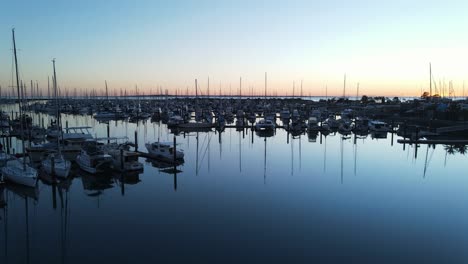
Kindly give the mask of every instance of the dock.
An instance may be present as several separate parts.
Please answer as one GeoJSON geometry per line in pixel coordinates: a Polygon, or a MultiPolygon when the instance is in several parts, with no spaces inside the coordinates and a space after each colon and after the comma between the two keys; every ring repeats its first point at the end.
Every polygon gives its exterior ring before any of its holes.
{"type": "Polygon", "coordinates": [[[467,139],[453,140],[448,139],[432,140],[418,140],[402,139],[398,139],[397,142],[403,144],[435,144],[454,145],[468,145],[468,141],[467,139]]]}

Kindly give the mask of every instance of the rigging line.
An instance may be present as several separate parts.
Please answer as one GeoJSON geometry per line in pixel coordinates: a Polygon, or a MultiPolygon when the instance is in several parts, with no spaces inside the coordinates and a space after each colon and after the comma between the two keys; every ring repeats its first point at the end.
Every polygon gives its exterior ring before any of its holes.
{"type": "Polygon", "coordinates": [[[202,163],[203,165],[203,161],[206,155],[208,148],[208,144],[209,144],[211,140],[212,134],[209,134],[209,137],[207,145],[205,149],[205,151],[203,155],[201,160],[200,161],[198,165],[198,168],[196,169],[200,170],[201,166],[202,163]]]}
{"type": "MultiPolygon", "coordinates": [[[[203,149],[205,147],[205,143],[207,138],[209,135],[205,134],[205,136],[201,146],[200,145],[200,149],[203,149]]],[[[199,152],[198,154],[200,154],[199,152]]]]}

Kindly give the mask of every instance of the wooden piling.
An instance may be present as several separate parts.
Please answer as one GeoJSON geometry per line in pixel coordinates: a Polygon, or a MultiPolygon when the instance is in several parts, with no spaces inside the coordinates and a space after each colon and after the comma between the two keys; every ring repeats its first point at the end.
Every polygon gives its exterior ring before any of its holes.
{"type": "Polygon", "coordinates": [[[51,177],[54,184],[56,182],[55,167],[55,157],[53,154],[51,157],[51,177]]]}
{"type": "Polygon", "coordinates": [[[109,140],[110,136],[110,126],[108,122],[107,127],[107,135],[108,141],[107,139],[107,144],[110,144],[110,138],[109,140]]]}
{"type": "Polygon", "coordinates": [[[137,153],[138,149],[138,135],[136,129],[134,133],[135,146],[135,150],[137,153]]]}
{"type": "Polygon", "coordinates": [[[55,182],[52,182],[52,195],[53,209],[56,209],[57,207],[56,191],[56,187],[57,189],[55,182]]]}
{"type": "Polygon", "coordinates": [[[122,173],[124,170],[124,150],[122,149],[120,149],[120,166],[122,173]]]}
{"type": "MultiPolygon", "coordinates": [[[[174,164],[176,164],[177,157],[176,152],[176,137],[174,134],[173,141],[173,154],[174,164]]],[[[175,165],[174,166],[175,168],[175,165]]]]}

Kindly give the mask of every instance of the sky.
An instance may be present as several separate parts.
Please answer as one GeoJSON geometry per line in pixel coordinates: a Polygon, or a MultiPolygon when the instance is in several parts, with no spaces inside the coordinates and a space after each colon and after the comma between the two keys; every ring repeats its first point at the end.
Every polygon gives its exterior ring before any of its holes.
{"type": "Polygon", "coordinates": [[[141,94],[156,93],[161,90],[171,93],[195,93],[195,79],[198,79],[199,94],[222,94],[264,95],[265,73],[267,73],[267,94],[275,95],[299,95],[302,87],[303,96],[343,96],[344,74],[346,78],[346,96],[356,96],[359,82],[359,95],[416,96],[429,89],[429,63],[432,63],[432,74],[439,93],[448,93],[449,82],[453,84],[455,95],[463,95],[463,83],[466,78],[468,94],[468,36],[466,32],[468,24],[468,1],[434,1],[428,0],[396,1],[349,1],[327,0],[211,1],[203,0],[187,1],[127,0],[33,1],[2,1],[0,11],[0,83],[4,92],[12,87],[12,43],[11,28],[15,28],[20,74],[21,79],[28,83],[32,80],[43,90],[47,90],[47,78],[52,75],[52,59],[56,58],[57,80],[61,89],[83,93],[93,90],[103,93],[106,80],[111,94],[123,90],[132,95],[137,91],[141,94]]]}

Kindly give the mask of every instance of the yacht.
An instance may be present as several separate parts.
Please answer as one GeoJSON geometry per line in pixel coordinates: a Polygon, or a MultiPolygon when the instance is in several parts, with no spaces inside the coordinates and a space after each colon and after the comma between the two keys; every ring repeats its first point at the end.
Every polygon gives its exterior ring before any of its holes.
{"type": "Polygon", "coordinates": [[[374,120],[370,120],[368,123],[369,129],[372,132],[389,132],[391,131],[391,127],[386,123],[381,121],[374,120]]]}
{"type": "Polygon", "coordinates": [[[351,133],[352,129],[351,123],[352,124],[351,120],[344,118],[345,119],[340,119],[339,125],[338,129],[339,133],[346,135],[351,133]]]}
{"type": "Polygon", "coordinates": [[[317,117],[313,116],[311,117],[309,117],[308,121],[307,128],[309,132],[315,132],[320,130],[320,126],[318,125],[318,121],[317,117]]]}
{"type": "Polygon", "coordinates": [[[138,161],[139,155],[137,152],[129,151],[128,149],[118,148],[119,149],[114,149],[109,151],[108,154],[112,157],[113,161],[112,162],[112,167],[114,170],[123,171],[142,171],[143,169],[143,164],[138,161]]]}
{"type": "Polygon", "coordinates": [[[272,120],[268,119],[260,119],[255,125],[255,129],[258,131],[264,131],[268,130],[271,131],[275,130],[276,126],[274,122],[272,120]]]}
{"type": "Polygon", "coordinates": [[[76,157],[76,161],[80,168],[85,171],[89,173],[94,174],[107,171],[110,168],[113,161],[112,156],[103,152],[99,147],[95,141],[90,141],[85,143],[82,147],[80,154],[76,157]]]}
{"type": "MultiPolygon", "coordinates": [[[[174,150],[173,146],[171,142],[155,142],[153,143],[149,143],[145,144],[146,147],[148,151],[148,153],[152,158],[159,159],[167,161],[174,161],[174,150]]],[[[184,156],[184,154],[182,150],[175,150],[176,161],[179,160],[183,160],[184,156]]]]}
{"type": "Polygon", "coordinates": [[[170,116],[167,122],[167,126],[170,127],[176,127],[186,122],[184,120],[180,115],[173,115],[171,116],[170,116]]]}
{"type": "Polygon", "coordinates": [[[327,123],[329,128],[332,130],[338,129],[340,125],[340,122],[336,119],[334,115],[331,115],[327,118],[326,123],[327,123]]]}
{"type": "Polygon", "coordinates": [[[290,116],[290,112],[288,108],[284,108],[280,113],[280,118],[283,119],[289,119],[291,115],[290,116]]]}

